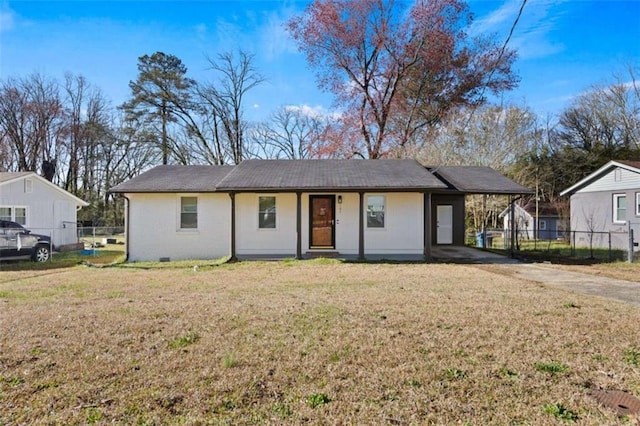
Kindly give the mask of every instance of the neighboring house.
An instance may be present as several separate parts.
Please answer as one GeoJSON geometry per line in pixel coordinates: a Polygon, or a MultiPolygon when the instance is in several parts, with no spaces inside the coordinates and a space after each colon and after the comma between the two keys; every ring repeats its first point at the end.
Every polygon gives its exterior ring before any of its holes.
{"type": "MultiPolygon", "coordinates": [[[[519,238],[526,240],[534,239],[543,240],[553,240],[567,237],[567,232],[568,228],[566,219],[562,218],[557,208],[548,203],[538,203],[537,209],[535,202],[530,202],[521,207],[517,202],[514,206],[514,215],[516,219],[515,229],[519,238]],[[536,227],[536,211],[538,219],[538,224],[536,227]]],[[[511,227],[511,208],[510,206],[500,213],[499,217],[503,219],[503,228],[506,236],[509,234],[511,227]]]]}
{"type": "Polygon", "coordinates": [[[113,188],[110,192],[123,194],[127,201],[126,214],[127,259],[131,261],[177,259],[282,257],[286,256],[299,258],[317,255],[337,255],[364,258],[396,257],[429,258],[432,244],[464,244],[464,197],[466,193],[483,193],[518,194],[531,192],[487,167],[444,167],[429,169],[412,160],[247,160],[236,166],[159,166],[113,188]]]}
{"type": "Polygon", "coordinates": [[[572,237],[577,245],[587,246],[591,244],[595,247],[608,247],[611,235],[611,246],[615,248],[628,248],[628,228],[630,224],[634,232],[635,241],[640,240],[640,161],[611,161],[560,194],[570,196],[570,209],[572,237]]]}
{"type": "Polygon", "coordinates": [[[15,221],[35,233],[46,235],[51,237],[54,247],[59,247],[77,242],[77,210],[89,204],[33,172],[0,172],[0,219],[15,221]]]}

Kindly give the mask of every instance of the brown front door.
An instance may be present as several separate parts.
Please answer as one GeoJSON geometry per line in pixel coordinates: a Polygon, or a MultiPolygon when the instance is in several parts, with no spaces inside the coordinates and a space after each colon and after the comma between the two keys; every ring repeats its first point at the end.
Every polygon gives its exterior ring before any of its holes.
{"type": "Polygon", "coordinates": [[[335,248],[335,220],[334,216],[335,204],[335,195],[310,195],[310,244],[311,248],[335,248]]]}

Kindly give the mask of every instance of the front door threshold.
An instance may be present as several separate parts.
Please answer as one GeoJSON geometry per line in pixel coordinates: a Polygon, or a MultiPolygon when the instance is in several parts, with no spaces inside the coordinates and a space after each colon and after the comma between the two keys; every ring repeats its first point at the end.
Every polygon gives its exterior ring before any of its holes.
{"type": "Polygon", "coordinates": [[[321,250],[316,251],[307,251],[305,255],[306,255],[307,258],[334,258],[340,256],[340,254],[338,251],[326,250],[321,250]]]}

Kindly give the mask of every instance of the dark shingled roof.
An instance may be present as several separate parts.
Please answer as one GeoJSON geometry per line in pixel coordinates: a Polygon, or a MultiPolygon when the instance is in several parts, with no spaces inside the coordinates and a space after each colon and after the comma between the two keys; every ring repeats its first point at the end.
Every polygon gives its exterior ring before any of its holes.
{"type": "Polygon", "coordinates": [[[640,161],[622,160],[617,160],[617,162],[621,163],[628,166],[635,168],[640,170],[640,161]]]}
{"type": "Polygon", "coordinates": [[[217,184],[229,173],[235,168],[232,166],[222,166],[200,165],[183,166],[179,165],[162,165],[154,168],[130,180],[120,184],[110,189],[110,192],[119,193],[175,192],[214,192],[217,184]]]}
{"type": "Polygon", "coordinates": [[[320,190],[417,190],[447,188],[444,184],[430,173],[415,160],[342,160],[326,159],[324,160],[245,160],[226,176],[218,186],[218,190],[235,191],[320,190]]]}
{"type": "Polygon", "coordinates": [[[529,194],[533,192],[488,167],[469,167],[465,166],[426,168],[416,161],[408,159],[358,160],[327,160],[246,160],[236,166],[220,166],[210,165],[188,166],[170,165],[158,166],[128,181],[111,188],[110,192],[121,193],[215,192],[220,191],[256,192],[263,191],[401,191],[450,190],[468,193],[505,194],[529,194]]]}
{"type": "Polygon", "coordinates": [[[457,190],[465,193],[514,195],[519,194],[532,194],[533,191],[513,181],[490,167],[474,166],[443,166],[439,167],[429,167],[430,171],[449,185],[449,189],[457,190]]]}

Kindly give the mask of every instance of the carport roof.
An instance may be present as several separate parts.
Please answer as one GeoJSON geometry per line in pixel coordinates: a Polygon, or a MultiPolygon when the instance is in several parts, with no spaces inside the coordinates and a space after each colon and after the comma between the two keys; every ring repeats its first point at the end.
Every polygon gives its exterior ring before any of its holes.
{"type": "Polygon", "coordinates": [[[497,171],[489,167],[479,166],[442,166],[438,167],[428,167],[431,172],[441,180],[447,184],[449,189],[471,194],[487,194],[510,195],[533,194],[533,191],[521,185],[506,177],[497,171]]]}

